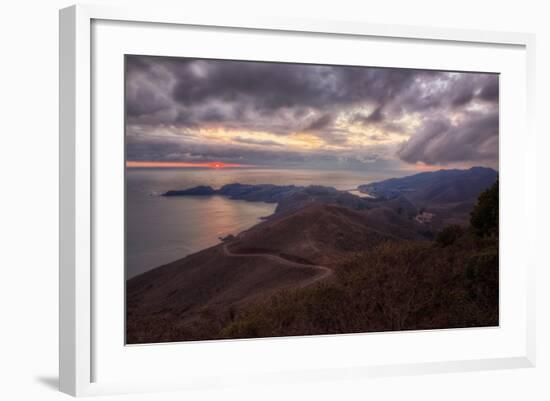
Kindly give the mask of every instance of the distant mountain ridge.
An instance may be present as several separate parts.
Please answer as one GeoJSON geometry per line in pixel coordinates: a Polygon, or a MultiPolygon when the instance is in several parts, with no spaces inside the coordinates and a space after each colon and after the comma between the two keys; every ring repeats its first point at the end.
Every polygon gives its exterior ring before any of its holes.
{"type": "Polygon", "coordinates": [[[401,195],[419,207],[429,205],[462,202],[475,202],[480,193],[494,183],[498,177],[498,172],[490,168],[482,167],[473,167],[467,170],[442,170],[430,172],[424,172],[400,178],[394,178],[359,186],[359,191],[372,195],[378,198],[391,199],[401,195]]]}
{"type": "Polygon", "coordinates": [[[234,183],[225,185],[216,190],[209,186],[201,186],[180,190],[172,190],[165,192],[162,196],[205,196],[218,195],[225,196],[231,199],[272,203],[278,203],[276,213],[288,212],[312,204],[332,204],[350,208],[354,210],[364,210],[379,206],[381,202],[391,201],[408,214],[415,214],[417,210],[427,207],[457,205],[462,202],[466,209],[473,204],[481,192],[493,184],[498,178],[498,173],[494,169],[483,167],[473,167],[466,170],[454,169],[420,173],[404,177],[390,179],[358,186],[359,191],[373,196],[375,198],[362,198],[345,191],[341,191],[334,188],[318,185],[303,186],[264,184],[246,184],[234,183]]]}
{"type": "Polygon", "coordinates": [[[321,204],[331,204],[343,206],[356,210],[368,209],[368,199],[357,196],[345,191],[340,191],[335,188],[317,185],[304,186],[286,185],[260,184],[247,184],[233,183],[222,186],[220,189],[216,190],[208,186],[199,186],[182,190],[173,190],[165,192],[163,196],[171,197],[178,196],[205,196],[218,195],[225,196],[231,199],[272,203],[278,203],[275,214],[295,210],[314,203],[321,204]]]}
{"type": "Polygon", "coordinates": [[[209,186],[199,186],[187,189],[179,190],[171,190],[161,194],[168,197],[175,196],[203,196],[220,195],[235,199],[251,201],[261,201],[271,203],[277,203],[283,198],[304,189],[304,187],[291,185],[257,184],[247,184],[233,183],[222,186],[218,191],[209,186]]]}

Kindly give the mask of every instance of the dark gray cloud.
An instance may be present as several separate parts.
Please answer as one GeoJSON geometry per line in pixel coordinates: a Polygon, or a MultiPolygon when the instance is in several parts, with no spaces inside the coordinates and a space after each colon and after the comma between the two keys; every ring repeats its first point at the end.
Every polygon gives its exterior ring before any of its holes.
{"type": "Polygon", "coordinates": [[[491,102],[498,102],[499,96],[499,84],[498,79],[487,79],[487,82],[482,87],[479,93],[479,97],[484,100],[491,102]]]}
{"type": "Polygon", "coordinates": [[[310,123],[305,127],[305,131],[316,131],[328,128],[333,124],[334,120],[334,116],[328,113],[327,113],[316,119],[310,123]]]}
{"type": "Polygon", "coordinates": [[[399,157],[410,163],[423,162],[429,164],[443,164],[455,162],[484,162],[498,160],[498,144],[499,122],[498,111],[487,114],[472,113],[466,121],[462,123],[453,124],[448,119],[442,118],[427,121],[421,131],[404,143],[398,151],[399,157]]]}
{"type": "MultiPolygon", "coordinates": [[[[317,112],[319,121],[330,121],[331,117],[325,113],[368,102],[378,105],[380,114],[384,105],[417,85],[416,79],[428,78],[441,73],[410,70],[337,66],[328,66],[213,60],[179,59],[130,56],[127,65],[127,109],[130,117],[148,114],[157,117],[159,123],[175,123],[188,125],[224,122],[239,122],[248,128],[247,122],[265,119],[275,119],[287,122],[287,132],[297,129],[305,122],[300,119],[317,112]],[[155,114],[162,108],[178,110],[173,113],[155,114]],[[171,103],[166,102],[166,97],[170,97],[171,103]]],[[[409,96],[410,107],[415,108],[426,107],[418,103],[419,96],[409,96]]]]}
{"type": "MultiPolygon", "coordinates": [[[[377,153],[377,157],[396,158],[408,163],[420,162],[438,164],[487,160],[495,165],[498,158],[498,75],[477,73],[454,73],[422,70],[252,62],[134,56],[126,56],[126,103],[128,136],[139,135],[128,140],[133,157],[143,160],[154,157],[156,161],[178,156],[189,157],[195,153],[210,157],[221,156],[219,152],[211,152],[218,144],[196,144],[202,140],[189,141],[185,139],[196,134],[197,130],[217,128],[239,132],[266,132],[284,138],[300,132],[310,133],[342,155],[352,151],[354,160],[361,160],[360,154],[368,151],[368,146],[361,147],[349,139],[362,128],[366,139],[387,143],[390,139],[389,132],[403,136],[404,143],[388,146],[388,151],[377,153]],[[169,132],[160,139],[158,130],[169,132]],[[159,143],[169,146],[160,150],[159,143]],[[146,134],[155,131],[156,138],[146,134]]],[[[238,135],[233,138],[232,157],[252,159],[250,146],[280,148],[280,141],[265,138],[251,139],[249,135],[238,135]]],[[[269,157],[279,159],[284,151],[296,159],[295,150],[279,149],[275,152],[268,151],[260,161],[270,163],[269,157]]],[[[309,151],[312,156],[320,157],[318,152],[309,151]]]]}
{"type": "Polygon", "coordinates": [[[384,117],[383,113],[382,106],[378,106],[373,112],[368,115],[365,115],[361,113],[358,113],[353,116],[352,121],[360,123],[366,126],[373,124],[380,123],[384,121],[384,117]]]}
{"type": "Polygon", "coordinates": [[[277,146],[281,146],[283,145],[279,143],[271,140],[265,140],[249,138],[246,138],[239,136],[233,138],[233,142],[234,141],[241,143],[256,145],[277,146]]]}

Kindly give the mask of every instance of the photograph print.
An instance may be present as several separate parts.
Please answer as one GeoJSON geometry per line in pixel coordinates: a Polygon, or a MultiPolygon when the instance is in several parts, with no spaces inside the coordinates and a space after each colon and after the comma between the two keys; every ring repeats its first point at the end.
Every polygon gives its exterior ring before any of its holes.
{"type": "Polygon", "coordinates": [[[130,344],[465,328],[499,326],[499,74],[487,73],[351,66],[125,55],[125,212],[126,344],[130,344]]]}

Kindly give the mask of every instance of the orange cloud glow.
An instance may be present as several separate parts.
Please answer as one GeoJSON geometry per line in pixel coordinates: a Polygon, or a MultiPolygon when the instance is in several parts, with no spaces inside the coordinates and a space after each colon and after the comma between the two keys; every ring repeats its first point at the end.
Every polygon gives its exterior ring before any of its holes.
{"type": "Polygon", "coordinates": [[[237,168],[254,167],[253,165],[239,164],[235,163],[213,162],[175,162],[153,161],[126,161],[126,167],[129,168],[237,168]]]}

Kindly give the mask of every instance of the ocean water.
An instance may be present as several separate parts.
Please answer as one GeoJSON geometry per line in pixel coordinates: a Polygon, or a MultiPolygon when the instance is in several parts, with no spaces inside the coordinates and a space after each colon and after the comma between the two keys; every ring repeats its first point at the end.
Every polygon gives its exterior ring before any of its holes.
{"type": "Polygon", "coordinates": [[[374,174],[369,172],[347,171],[248,169],[126,169],[126,274],[128,278],[220,243],[220,237],[241,232],[260,222],[262,217],[272,214],[277,205],[260,202],[250,202],[239,200],[232,200],[219,196],[197,197],[163,197],[159,194],[169,190],[190,188],[199,185],[207,185],[217,188],[230,183],[296,185],[320,185],[331,186],[341,190],[353,190],[359,185],[388,178],[390,175],[374,174]]]}

